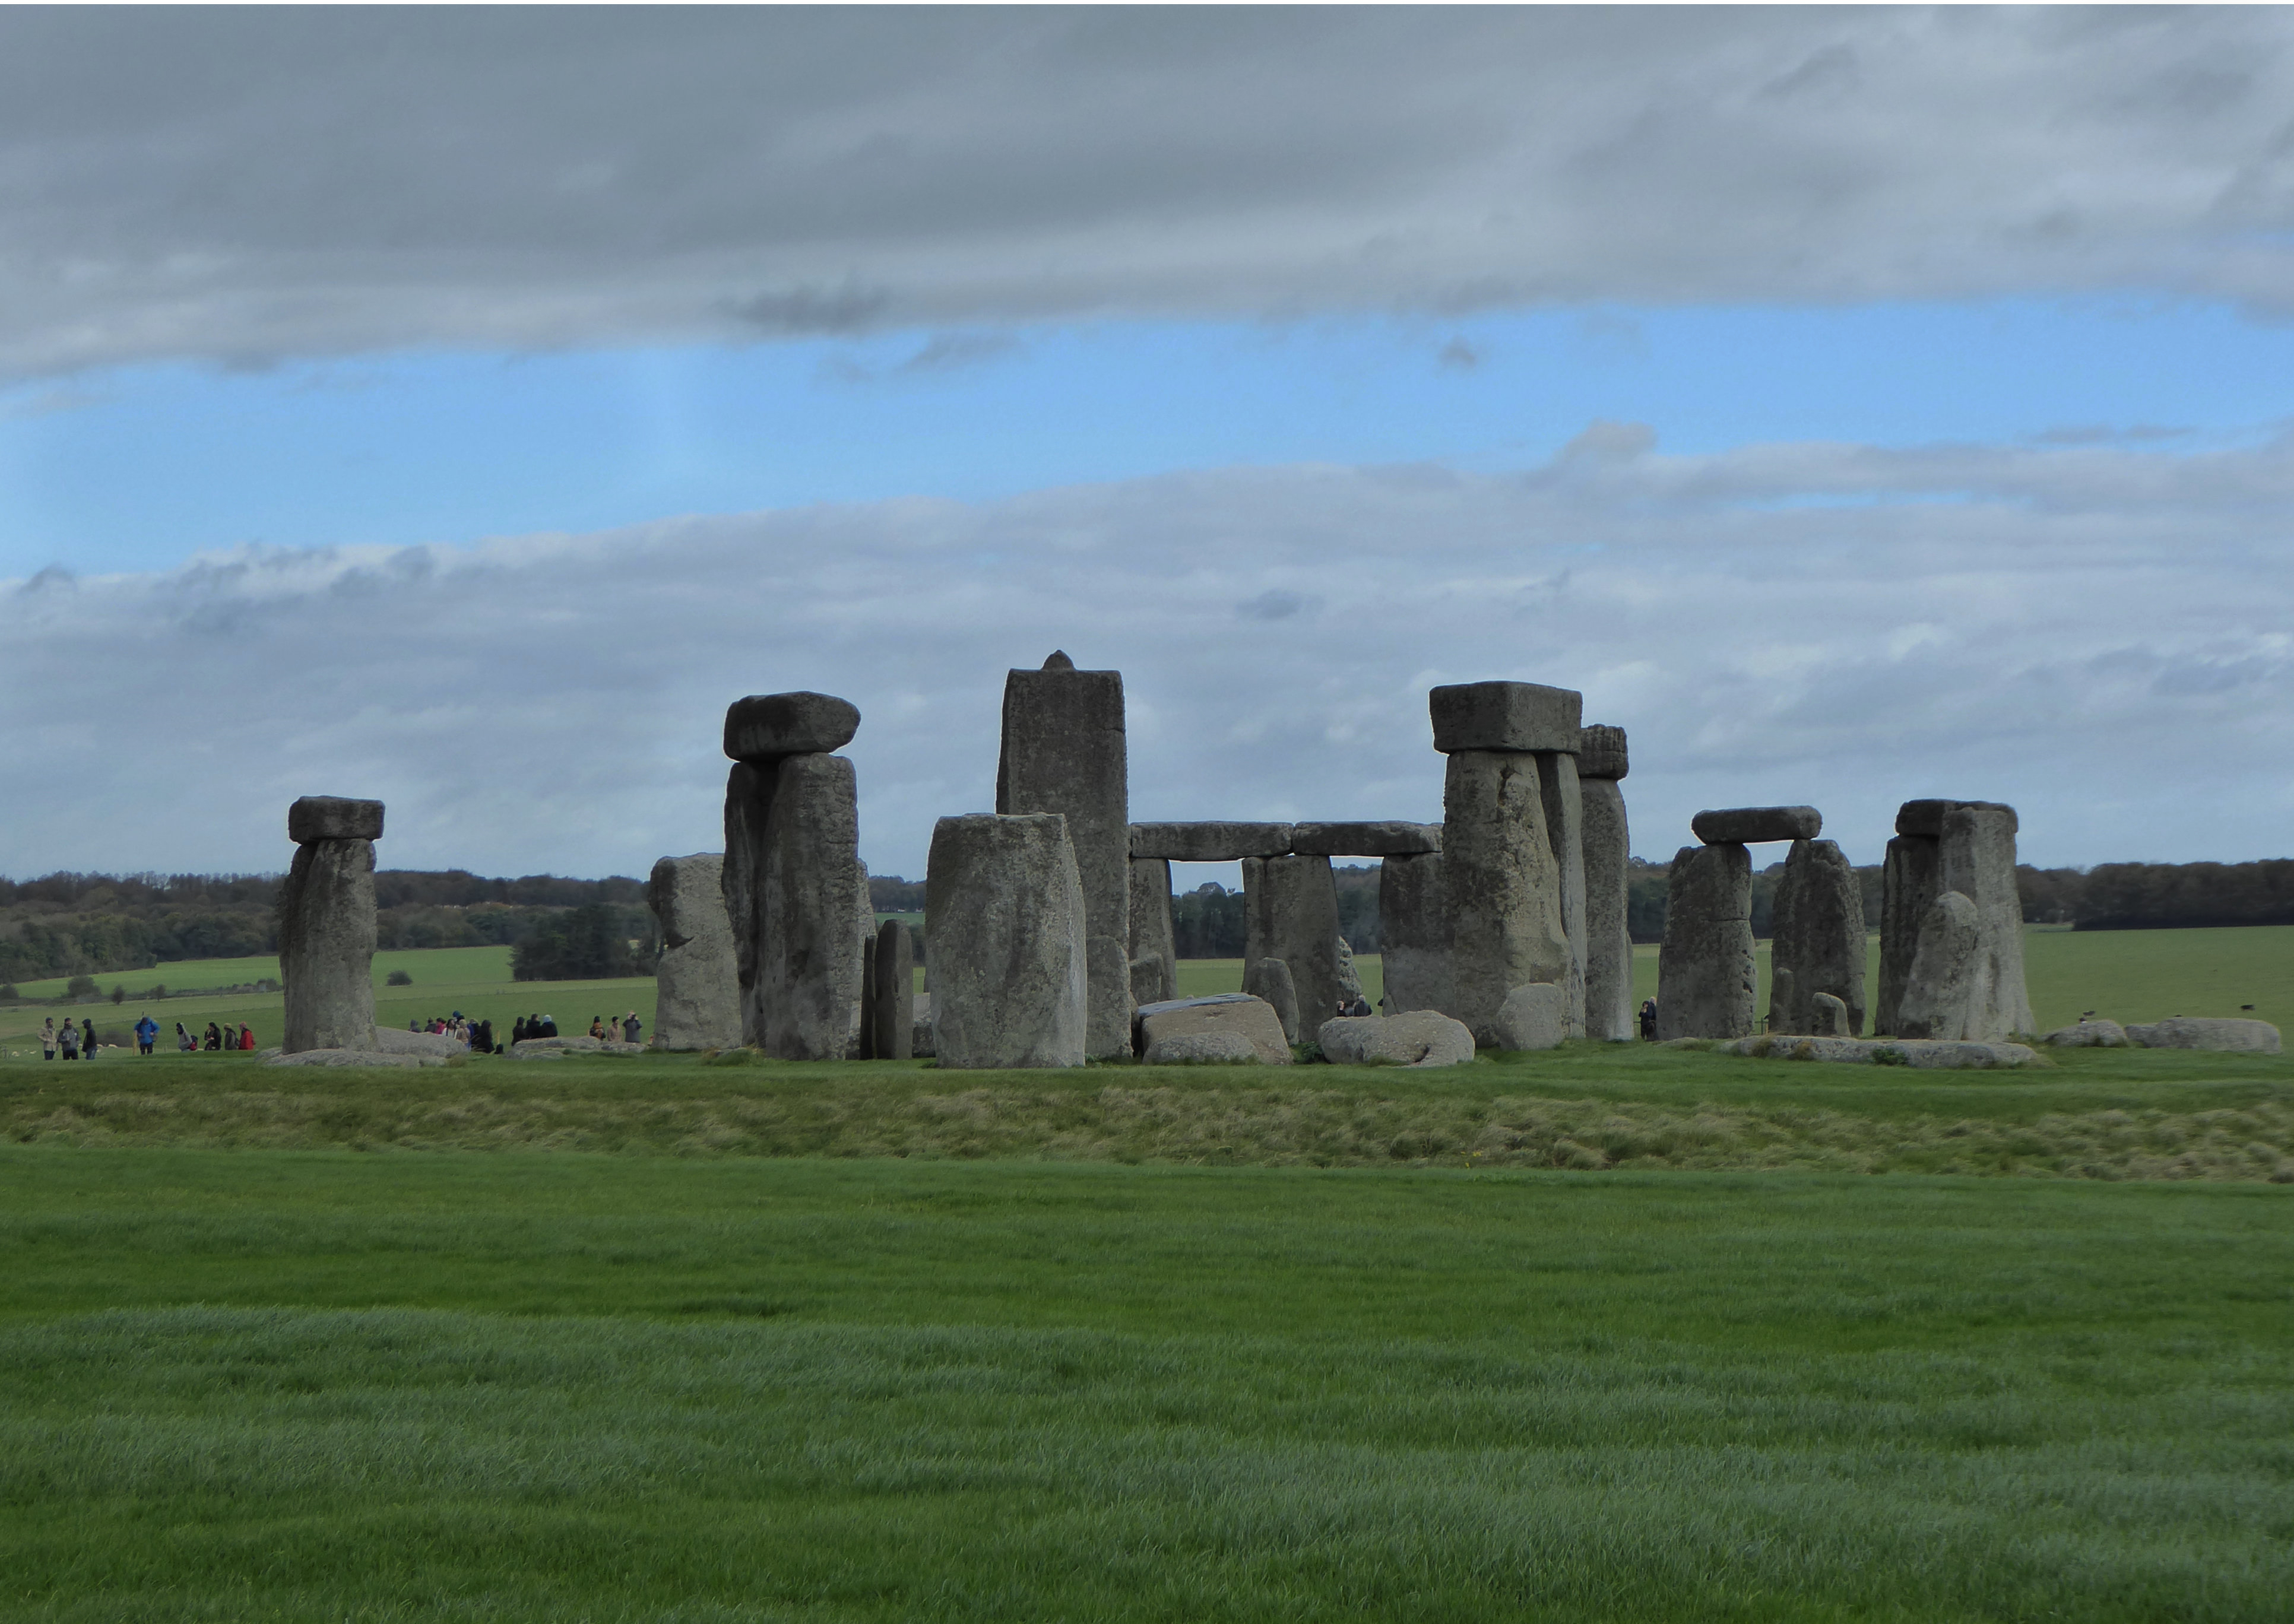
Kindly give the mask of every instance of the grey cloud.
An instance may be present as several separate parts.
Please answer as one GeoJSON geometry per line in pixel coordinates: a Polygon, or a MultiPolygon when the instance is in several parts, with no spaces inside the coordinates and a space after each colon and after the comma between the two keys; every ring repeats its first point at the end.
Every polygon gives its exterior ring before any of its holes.
{"type": "Polygon", "coordinates": [[[0,23],[0,377],[173,356],[261,365],[279,357],[412,345],[554,345],[650,337],[732,339],[1111,315],[1297,315],[1347,308],[1463,312],[1500,304],[1893,298],[2138,287],[2294,310],[2294,22],[2274,8],[2126,12],[1560,8],[1166,10],[14,8],[0,23]]]}
{"type": "Polygon", "coordinates": [[[1126,674],[1138,816],[1437,817],[1442,784],[1424,703],[1432,683],[1509,677],[1582,687],[1590,716],[1632,730],[1635,847],[1668,854],[1699,806],[1810,800],[1859,860],[1875,857],[1897,800],[1927,793],[2010,800],[2024,811],[2024,853],[2038,862],[2283,856],[2294,734],[2294,580],[2283,567],[2294,444],[2201,453],[2091,447],[1755,446],[1706,459],[1641,452],[1509,479],[1435,468],[1263,467],[1174,475],[972,503],[918,499],[666,521],[601,534],[510,538],[416,549],[240,548],[162,574],[81,577],[72,593],[11,591],[11,637],[0,642],[0,754],[27,764],[0,834],[0,872],[73,867],[250,869],[283,865],[278,809],[298,793],[377,794],[393,804],[386,863],[504,872],[641,873],[658,854],[713,847],[724,767],[716,740],[724,704],[743,693],[812,686],[857,702],[865,855],[879,872],[918,873],[934,817],[991,806],[1002,673],[1060,648],[1126,674]]]}

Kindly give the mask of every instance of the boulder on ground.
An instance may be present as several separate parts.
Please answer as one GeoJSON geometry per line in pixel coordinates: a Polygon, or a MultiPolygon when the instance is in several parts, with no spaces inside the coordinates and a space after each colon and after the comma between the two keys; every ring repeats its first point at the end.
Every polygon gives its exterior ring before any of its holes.
{"type": "Polygon", "coordinates": [[[378,800],[319,796],[301,797],[289,806],[289,833],[291,842],[305,844],[323,840],[378,840],[383,835],[385,803],[378,800]]]}
{"type": "Polygon", "coordinates": [[[1445,754],[1471,751],[1576,752],[1582,730],[1582,694],[1575,691],[1523,682],[1491,681],[1436,686],[1429,691],[1428,702],[1436,751],[1445,754]]]}
{"type": "Polygon", "coordinates": [[[617,1041],[601,1041],[581,1034],[556,1037],[521,1040],[510,1045],[510,1058],[520,1060],[552,1060],[580,1053],[642,1054],[646,1046],[617,1041]]]}
{"type": "Polygon", "coordinates": [[[1460,1065],[1474,1059],[1474,1034],[1464,1023],[1429,1010],[1384,1017],[1335,1018],[1323,1023],[1315,1035],[1325,1059],[1333,1063],[1354,1065],[1379,1064],[1428,1068],[1460,1065]]]}
{"type": "Polygon", "coordinates": [[[1354,857],[1423,855],[1440,851],[1441,825],[1396,822],[1302,823],[1291,826],[1290,851],[1297,855],[1354,857]]]}
{"type": "Polygon", "coordinates": [[[1244,995],[1222,995],[1208,997],[1172,1001],[1142,1008],[1137,1014],[1137,1045],[1142,1054],[1151,1054],[1159,1043],[1183,1036],[1213,1033],[1235,1034],[1247,1041],[1262,1064],[1290,1064],[1293,1057],[1280,1019],[1273,1005],[1263,998],[1244,995]]]}
{"type": "Polygon", "coordinates": [[[850,742],[856,735],[861,718],[857,707],[843,699],[809,691],[744,697],[728,707],[724,726],[723,752],[734,760],[768,763],[790,755],[834,752],[850,742]]]}
{"type": "Polygon", "coordinates": [[[1898,1066],[1918,1069],[1969,1069],[2011,1068],[2039,1062],[2037,1052],[2021,1043],[1880,1038],[1863,1039],[1790,1035],[1761,1035],[1712,1045],[1712,1052],[1774,1060],[1898,1066]]]}
{"type": "Polygon", "coordinates": [[[1702,810],[1692,818],[1692,832],[1704,844],[1756,843],[1813,839],[1820,833],[1823,820],[1818,808],[1806,806],[1791,806],[1702,810]]]}
{"type": "Polygon", "coordinates": [[[336,1048],[321,1048],[277,1053],[263,1063],[269,1066],[342,1068],[412,1068],[445,1066],[447,1060],[442,1056],[401,1052],[394,1053],[370,1050],[349,1050],[336,1048]]]}
{"type": "Polygon", "coordinates": [[[2052,1031],[2045,1035],[2043,1042],[2054,1047],[2125,1047],[2129,1041],[2127,1033],[2118,1022],[2107,1019],[2087,1019],[2052,1031]]]}
{"type": "Polygon", "coordinates": [[[378,1025],[375,1030],[376,1048],[384,1053],[428,1055],[443,1059],[468,1052],[468,1044],[449,1034],[411,1031],[378,1025]]]}
{"type": "Polygon", "coordinates": [[[1497,1019],[1498,1047],[1519,1052],[1558,1048],[1565,1037],[1566,998],[1564,989],[1553,983],[1533,983],[1513,989],[1503,1002],[1497,1019]]]}
{"type": "Polygon", "coordinates": [[[1207,862],[1286,855],[1292,851],[1293,826],[1286,823],[1198,821],[1173,823],[1144,823],[1128,824],[1129,854],[1132,858],[1207,862]]]}
{"type": "Polygon", "coordinates": [[[2158,1022],[2131,1025],[2125,1028],[2127,1038],[2146,1048],[2263,1053],[2281,1053],[2281,1034],[2275,1025],[2257,1019],[2174,1017],[2158,1022]]]}
{"type": "Polygon", "coordinates": [[[1299,1003],[1289,964],[1280,958],[1265,957],[1249,965],[1245,975],[1244,992],[1268,1003],[1276,1011],[1287,1043],[1298,1043],[1301,1029],[1299,1003]]]}
{"type": "Polygon", "coordinates": [[[1241,1032],[1212,1030],[1174,1034],[1160,1038],[1151,1044],[1143,1060],[1149,1065],[1198,1064],[1263,1064],[1257,1046],[1241,1032]]]}

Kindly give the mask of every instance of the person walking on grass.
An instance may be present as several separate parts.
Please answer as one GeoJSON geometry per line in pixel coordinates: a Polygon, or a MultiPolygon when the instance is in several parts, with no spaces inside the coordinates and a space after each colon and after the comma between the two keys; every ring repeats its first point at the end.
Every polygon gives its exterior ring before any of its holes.
{"type": "Polygon", "coordinates": [[[140,1056],[152,1055],[154,1043],[159,1029],[157,1023],[145,1013],[141,1016],[134,1028],[140,1056]]]}
{"type": "Polygon", "coordinates": [[[196,1052],[198,1045],[197,1037],[179,1020],[175,1025],[176,1042],[179,1052],[187,1053],[196,1052]]]}
{"type": "Polygon", "coordinates": [[[98,1045],[96,1035],[92,1019],[83,1021],[82,1043],[81,1047],[83,1058],[91,1060],[94,1058],[98,1045]]]}
{"type": "Polygon", "coordinates": [[[57,1055],[59,1040],[53,1016],[45,1019],[40,1035],[44,1060],[53,1060],[57,1055]]]}

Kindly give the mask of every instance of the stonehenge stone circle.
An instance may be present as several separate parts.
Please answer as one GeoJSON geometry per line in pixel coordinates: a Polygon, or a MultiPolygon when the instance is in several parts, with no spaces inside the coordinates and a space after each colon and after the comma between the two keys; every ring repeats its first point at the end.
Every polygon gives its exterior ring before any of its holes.
{"type": "Polygon", "coordinates": [[[1867,946],[1860,878],[1834,840],[1795,840],[1775,897],[1772,930],[1769,1032],[1815,1034],[1815,1000],[1828,996],[1843,1006],[1847,1026],[1834,1035],[1860,1035],[1864,1026],[1867,946]]]}
{"type": "Polygon", "coordinates": [[[1564,982],[1564,1035],[1582,1037],[1586,1028],[1586,884],[1582,854],[1582,791],[1574,752],[1535,751],[1547,832],[1558,875],[1561,924],[1570,949],[1571,960],[1567,979],[1564,982]]]}
{"type": "Polygon", "coordinates": [[[929,855],[926,889],[934,1053],[942,1069],[1063,1068],[1083,1066],[1087,1052],[1088,970],[1084,894],[1063,814],[944,816],[936,824],[929,855]]]}
{"type": "Polygon", "coordinates": [[[914,950],[908,925],[901,920],[886,920],[879,928],[869,965],[874,983],[871,1047],[873,1057],[879,1060],[907,1060],[912,1058],[913,1030],[915,1019],[914,950]]]}
{"type": "Polygon", "coordinates": [[[1742,1037],[1751,1035],[1754,1020],[1755,964],[1751,918],[1751,875],[1749,853],[1745,844],[1730,842],[1684,847],[1677,853],[1671,870],[1665,935],[1660,950],[1657,1032],[1659,1039],[1742,1037]]]}
{"type": "Polygon", "coordinates": [[[1451,948],[1446,892],[1440,854],[1387,857],[1382,861],[1379,882],[1379,911],[1385,988],[1383,1008],[1387,1014],[1447,1008],[1452,998],[1449,972],[1451,948]]]}
{"type": "Polygon", "coordinates": [[[1288,855],[1292,851],[1293,828],[1289,824],[1209,821],[1135,824],[1129,826],[1129,855],[1135,859],[1158,859],[1165,861],[1223,862],[1251,857],[1288,855]]]}
{"type": "Polygon", "coordinates": [[[1159,1003],[1176,997],[1175,952],[1169,861],[1166,858],[1133,857],[1128,865],[1130,938],[1128,946],[1133,970],[1134,1003],[1159,1003]],[[1153,986],[1142,983],[1140,966],[1151,960],[1154,963],[1153,986]]]}
{"type": "Polygon", "coordinates": [[[1326,1060],[1338,1064],[1383,1064],[1423,1068],[1446,1067],[1472,1061],[1476,1045],[1475,1035],[1464,1023],[1436,1011],[1423,1011],[1387,1017],[1335,1018],[1324,1022],[1316,1032],[1316,1041],[1326,1060]]]}
{"type": "Polygon", "coordinates": [[[1537,983],[1513,989],[1501,1006],[1497,1021],[1501,1048],[1520,1052],[1555,1049],[1566,1039],[1566,990],[1552,983],[1537,983]]]}
{"type": "Polygon", "coordinates": [[[1403,822],[1346,822],[1292,824],[1289,850],[1297,855],[1330,857],[1366,857],[1415,856],[1439,852],[1441,826],[1403,822]]]}
{"type": "Polygon", "coordinates": [[[650,873],[647,900],[660,927],[663,946],[656,969],[658,1000],[652,1042],[656,1049],[674,1051],[712,1050],[737,1047],[741,1043],[740,992],[733,935],[723,900],[721,853],[659,858],[650,873]]]}
{"type": "Polygon", "coordinates": [[[1636,1038],[1631,946],[1628,914],[1630,839],[1626,810],[1619,782],[1627,773],[1625,730],[1615,727],[1590,726],[1582,729],[1577,762],[1580,784],[1582,867],[1584,875],[1585,1035],[1604,1041],[1628,1042],[1636,1038]]]}
{"type": "Polygon", "coordinates": [[[1303,1032],[1334,1011],[1344,990],[1338,962],[1339,930],[1335,884],[1328,857],[1289,856],[1242,860],[1246,906],[1246,965],[1271,957],[1281,959],[1289,969],[1303,1032]]]}
{"type": "Polygon", "coordinates": [[[996,811],[1005,816],[1062,814],[1084,899],[1090,1006],[1086,1052],[1098,1058],[1129,1052],[1131,1026],[1129,896],[1130,832],[1124,691],[1119,671],[1078,671],[1064,653],[1056,651],[1039,670],[1011,670],[1005,690],[996,811]]]}
{"type": "Polygon", "coordinates": [[[1821,832],[1822,815],[1813,807],[1795,806],[1707,810],[1697,813],[1691,821],[1692,832],[1700,841],[1708,844],[1745,844],[1813,839],[1821,832]]]}
{"type": "Polygon", "coordinates": [[[1178,1040],[1216,1035],[1239,1036],[1249,1043],[1257,1061],[1271,1065],[1290,1065],[1294,1058],[1277,1011],[1263,999],[1243,995],[1221,995],[1209,997],[1173,1001],[1143,1007],[1138,1012],[1138,1050],[1151,1061],[1159,1047],[1178,1040]]]}
{"type": "Polygon", "coordinates": [[[1442,867],[1449,925],[1448,999],[1440,1007],[1463,1022],[1479,1043],[1498,1043],[1497,1015],[1513,987],[1542,980],[1567,985],[1576,962],[1563,923],[1561,872],[1547,827],[1538,759],[1525,751],[1456,750],[1447,755],[1442,867]]]}
{"type": "Polygon", "coordinates": [[[289,808],[289,828],[297,849],[280,900],[280,954],[284,1001],[282,1056],[319,1050],[378,1053],[371,960],[377,942],[373,840],[383,830],[383,802],[305,797],[289,808]]]}
{"type": "Polygon", "coordinates": [[[731,760],[769,763],[792,755],[832,753],[852,741],[861,719],[858,708],[842,698],[806,692],[744,697],[728,707],[724,730],[724,752],[731,760]]]}
{"type": "Polygon", "coordinates": [[[1275,1011],[1288,1043],[1295,1043],[1300,1041],[1300,1010],[1294,980],[1288,964],[1281,958],[1269,957],[1251,962],[1246,970],[1243,991],[1267,1003],[1275,1011]]]}
{"type": "Polygon", "coordinates": [[[1575,691],[1521,682],[1493,681],[1436,686],[1428,694],[1436,750],[1447,755],[1465,751],[1576,751],[1582,723],[1582,695],[1575,691]]]}

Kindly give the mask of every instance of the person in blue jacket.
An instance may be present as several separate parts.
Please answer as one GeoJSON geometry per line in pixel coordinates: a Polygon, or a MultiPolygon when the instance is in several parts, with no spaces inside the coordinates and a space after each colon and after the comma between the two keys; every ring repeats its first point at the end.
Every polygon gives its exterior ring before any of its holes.
{"type": "Polygon", "coordinates": [[[134,1029],[141,1056],[150,1056],[153,1052],[153,1046],[159,1029],[156,1022],[146,1013],[140,1018],[134,1029]]]}

